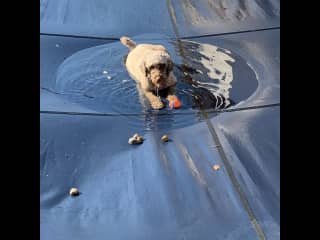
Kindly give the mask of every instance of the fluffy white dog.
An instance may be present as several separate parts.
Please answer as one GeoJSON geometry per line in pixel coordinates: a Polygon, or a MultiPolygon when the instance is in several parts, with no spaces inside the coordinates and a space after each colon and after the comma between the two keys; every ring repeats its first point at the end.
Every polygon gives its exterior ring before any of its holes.
{"type": "Polygon", "coordinates": [[[143,44],[137,44],[127,37],[124,36],[120,38],[121,43],[129,48],[129,52],[125,61],[125,65],[129,74],[138,84],[141,91],[149,101],[153,109],[160,109],[164,107],[164,104],[158,94],[159,90],[168,89],[167,101],[168,100],[175,96],[175,86],[177,81],[173,73],[173,63],[169,54],[165,47],[161,45],[143,44]]]}

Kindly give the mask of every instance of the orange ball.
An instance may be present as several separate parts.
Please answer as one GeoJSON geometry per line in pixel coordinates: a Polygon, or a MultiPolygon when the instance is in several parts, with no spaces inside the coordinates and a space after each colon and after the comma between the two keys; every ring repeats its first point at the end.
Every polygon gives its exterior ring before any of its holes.
{"type": "Polygon", "coordinates": [[[181,104],[180,100],[176,97],[170,97],[169,101],[169,105],[171,109],[174,108],[176,109],[181,107],[182,104],[181,104]]]}

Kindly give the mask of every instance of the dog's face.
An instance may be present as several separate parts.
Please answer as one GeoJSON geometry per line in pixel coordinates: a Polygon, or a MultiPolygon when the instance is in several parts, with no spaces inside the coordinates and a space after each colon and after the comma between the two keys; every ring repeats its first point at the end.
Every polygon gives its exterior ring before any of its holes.
{"type": "Polygon", "coordinates": [[[153,85],[160,89],[161,89],[166,87],[166,83],[170,73],[171,72],[173,68],[173,64],[169,61],[167,63],[163,63],[155,64],[150,67],[147,69],[146,70],[146,74],[149,79],[153,85]]]}

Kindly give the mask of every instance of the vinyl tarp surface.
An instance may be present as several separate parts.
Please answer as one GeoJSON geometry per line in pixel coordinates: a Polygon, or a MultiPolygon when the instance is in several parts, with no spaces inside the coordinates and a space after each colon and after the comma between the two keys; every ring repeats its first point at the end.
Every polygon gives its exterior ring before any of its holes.
{"type": "Polygon", "coordinates": [[[232,239],[280,239],[280,233],[280,128],[280,45],[279,1],[267,0],[243,1],[186,0],[166,1],[112,1],[85,1],[47,0],[40,2],[40,220],[40,235],[42,240],[61,239],[232,239]],[[179,68],[173,68],[178,80],[177,93],[183,104],[180,109],[171,110],[167,107],[159,111],[152,110],[146,101],[139,96],[135,83],[126,72],[123,60],[128,51],[117,39],[123,35],[131,36],[137,43],[151,43],[164,45],[177,65],[186,64],[198,70],[190,75],[196,81],[191,84],[185,81],[184,74],[179,68]],[[128,145],[128,138],[135,133],[143,134],[145,141],[140,145],[128,145]],[[229,97],[232,102],[231,106],[217,113],[220,95],[229,97]],[[69,197],[70,187],[77,187],[81,194],[77,197],[69,197]],[[162,134],[167,134],[171,140],[166,143],[160,141],[162,134]],[[220,165],[220,170],[214,170],[213,165],[220,165]]]}

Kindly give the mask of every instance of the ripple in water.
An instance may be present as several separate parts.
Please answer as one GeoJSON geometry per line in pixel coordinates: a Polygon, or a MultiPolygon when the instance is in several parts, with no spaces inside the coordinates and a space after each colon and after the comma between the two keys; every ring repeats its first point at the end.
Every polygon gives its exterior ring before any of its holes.
{"type": "Polygon", "coordinates": [[[180,56],[178,44],[174,41],[150,41],[144,39],[143,43],[163,44],[168,50],[175,64],[174,73],[178,80],[176,93],[183,104],[181,108],[176,110],[171,110],[167,107],[161,110],[153,110],[145,98],[139,95],[135,82],[131,79],[122,61],[129,50],[119,42],[89,48],[78,52],[65,60],[60,66],[57,73],[55,91],[63,94],[71,101],[77,102],[85,107],[100,113],[123,114],[128,114],[128,124],[137,127],[141,127],[147,130],[175,128],[186,126],[200,121],[201,117],[197,113],[199,109],[221,109],[237,103],[246,99],[256,90],[258,83],[253,71],[243,59],[227,50],[211,45],[188,41],[181,41],[184,48],[184,56],[180,56]]]}

